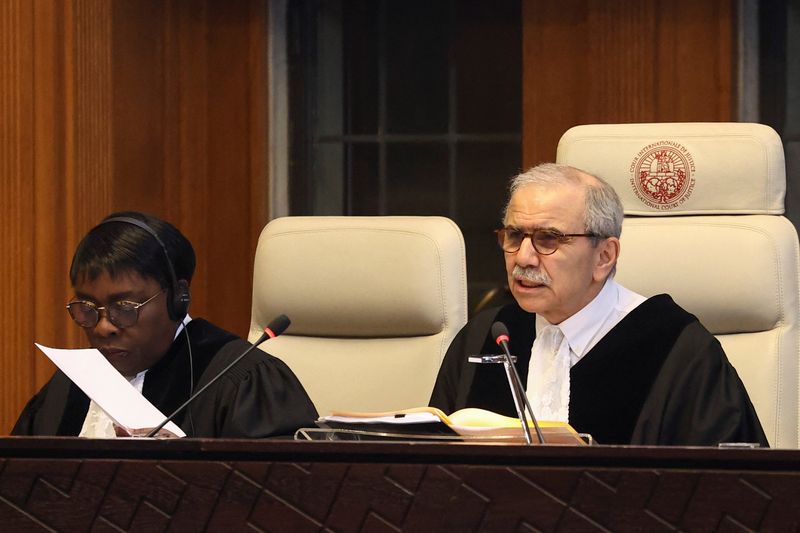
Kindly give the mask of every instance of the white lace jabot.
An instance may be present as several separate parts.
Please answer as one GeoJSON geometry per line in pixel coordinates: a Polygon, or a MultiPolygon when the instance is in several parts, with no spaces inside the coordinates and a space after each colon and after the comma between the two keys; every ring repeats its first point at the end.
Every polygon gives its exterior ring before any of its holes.
{"type": "Polygon", "coordinates": [[[533,345],[528,377],[528,395],[534,412],[539,419],[551,421],[568,421],[570,352],[569,345],[560,328],[555,325],[548,325],[537,336],[533,345]]]}
{"type": "MultiPolygon", "coordinates": [[[[92,399],[79,436],[87,438],[116,438],[113,419],[92,399]]],[[[131,378],[127,378],[130,383],[141,393],[143,388],[145,370],[131,378]]]]}

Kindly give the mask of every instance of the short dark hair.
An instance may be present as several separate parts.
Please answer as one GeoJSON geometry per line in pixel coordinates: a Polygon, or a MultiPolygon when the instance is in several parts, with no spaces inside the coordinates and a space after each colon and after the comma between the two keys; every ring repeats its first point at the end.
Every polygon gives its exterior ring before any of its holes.
{"type": "Polygon", "coordinates": [[[143,277],[157,280],[163,288],[170,288],[172,284],[168,263],[161,245],[149,232],[131,223],[120,221],[105,222],[111,218],[125,217],[139,220],[151,228],[164,244],[175,272],[176,279],[190,282],[196,266],[196,257],[192,246],[188,239],[173,225],[155,216],[140,212],[130,211],[120,211],[108,215],[84,237],[78,245],[70,269],[70,279],[73,286],[82,279],[93,281],[105,271],[113,278],[120,274],[134,272],[143,277]]]}

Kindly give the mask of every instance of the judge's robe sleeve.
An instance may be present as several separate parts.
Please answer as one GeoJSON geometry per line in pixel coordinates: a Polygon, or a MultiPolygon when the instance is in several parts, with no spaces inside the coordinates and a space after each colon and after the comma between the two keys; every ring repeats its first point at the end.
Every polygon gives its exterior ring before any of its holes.
{"type": "Polygon", "coordinates": [[[58,369],[48,382],[27,403],[11,431],[11,435],[18,436],[77,436],[81,430],[89,405],[89,399],[71,381],[63,372],[58,369]]]}
{"type": "Polygon", "coordinates": [[[10,433],[13,436],[28,436],[41,434],[37,431],[42,424],[44,418],[49,418],[53,420],[50,428],[50,434],[55,435],[57,430],[57,418],[45,415],[41,416],[42,411],[52,410],[52,407],[48,401],[50,397],[54,396],[59,393],[48,394],[54,389],[60,389],[60,405],[66,404],[66,387],[58,387],[58,384],[53,384],[53,378],[40,389],[27,403],[20,414],[10,433]]]}
{"type": "Polygon", "coordinates": [[[719,342],[698,322],[693,322],[681,333],[664,363],[643,405],[632,435],[631,444],[692,445],[714,446],[726,442],[756,442],[765,447],[769,444],[744,386],[735,370],[728,360],[719,342]]]}
{"type": "MultiPolygon", "coordinates": [[[[429,405],[440,409],[446,413],[451,413],[468,406],[468,401],[474,382],[477,365],[468,363],[467,359],[469,355],[500,353],[500,349],[493,345],[489,336],[490,326],[498,315],[498,308],[491,308],[483,311],[470,320],[459,332],[452,341],[441,364],[430,400],[429,405]]],[[[487,408],[491,410],[491,406],[480,406],[487,408]]]]}
{"type": "Polygon", "coordinates": [[[437,376],[429,403],[430,406],[439,408],[446,413],[451,413],[462,407],[457,405],[457,392],[461,381],[471,382],[468,378],[461,376],[465,369],[464,363],[466,328],[462,328],[451,343],[443,360],[437,376]]]}
{"type": "MultiPolygon", "coordinates": [[[[318,416],[315,407],[297,377],[283,361],[260,350],[255,349],[226,373],[206,394],[198,397],[198,403],[191,408],[195,437],[258,438],[282,436],[291,437],[300,427],[314,427],[318,416]]],[[[234,342],[223,348],[213,364],[209,366],[198,384],[198,388],[215,375],[240,353],[243,343],[234,342]]],[[[185,421],[181,427],[191,426],[185,421]]]]}

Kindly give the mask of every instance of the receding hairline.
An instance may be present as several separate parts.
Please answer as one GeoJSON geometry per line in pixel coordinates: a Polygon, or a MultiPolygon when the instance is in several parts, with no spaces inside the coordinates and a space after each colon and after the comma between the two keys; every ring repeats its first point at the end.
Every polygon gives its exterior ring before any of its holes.
{"type": "Polygon", "coordinates": [[[509,210],[514,200],[520,194],[533,190],[571,189],[579,192],[583,208],[585,209],[587,198],[587,193],[589,188],[598,186],[599,182],[591,175],[583,172],[583,176],[576,175],[575,178],[568,181],[543,183],[524,183],[517,186],[511,194],[505,208],[503,215],[503,223],[507,222],[509,210]]]}
{"type": "Polygon", "coordinates": [[[593,188],[598,189],[603,188],[604,181],[591,173],[576,167],[551,163],[543,163],[514,176],[511,180],[508,199],[504,207],[502,221],[506,223],[508,215],[508,210],[516,194],[522,190],[531,188],[548,189],[560,187],[574,187],[582,191],[584,206],[586,206],[588,191],[593,188]]]}

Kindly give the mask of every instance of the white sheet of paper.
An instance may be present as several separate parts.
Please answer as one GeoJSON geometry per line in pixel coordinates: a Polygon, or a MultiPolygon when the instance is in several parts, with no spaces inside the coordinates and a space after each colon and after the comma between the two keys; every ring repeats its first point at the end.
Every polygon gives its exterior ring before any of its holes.
{"type": "MultiPolygon", "coordinates": [[[[36,343],[35,345],[88,396],[98,404],[118,425],[128,429],[152,428],[160,424],[166,417],[115,369],[97,349],[59,349],[46,347],[36,343]]],[[[186,437],[185,433],[174,422],[170,422],[164,427],[179,437],[186,437]]]]}

